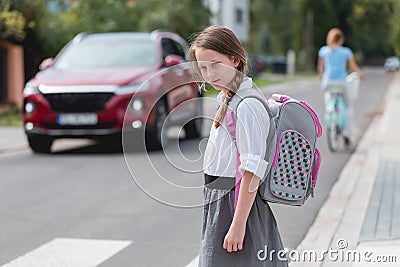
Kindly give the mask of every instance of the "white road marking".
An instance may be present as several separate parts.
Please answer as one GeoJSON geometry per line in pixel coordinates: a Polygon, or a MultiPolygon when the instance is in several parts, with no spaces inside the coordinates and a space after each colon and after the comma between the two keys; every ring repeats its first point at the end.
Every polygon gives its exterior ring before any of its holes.
{"type": "Polygon", "coordinates": [[[83,267],[93,267],[98,265],[111,257],[123,249],[130,245],[133,241],[105,240],[81,239],[74,239],[56,238],[49,242],[0,267],[83,267]]]}
{"type": "MultiPolygon", "coordinates": [[[[185,266],[186,267],[196,267],[198,266],[199,256],[198,254],[190,263],[185,266]]],[[[288,252],[293,250],[295,249],[289,248],[284,248],[284,250],[288,251],[288,252]]]]}
{"type": "Polygon", "coordinates": [[[186,267],[197,267],[198,265],[199,256],[197,256],[197,257],[193,259],[190,263],[185,266],[186,267]]]}

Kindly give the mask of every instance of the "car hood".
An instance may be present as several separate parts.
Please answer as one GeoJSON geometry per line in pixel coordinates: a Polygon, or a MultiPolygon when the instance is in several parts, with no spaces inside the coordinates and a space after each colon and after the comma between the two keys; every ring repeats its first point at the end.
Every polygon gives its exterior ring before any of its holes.
{"type": "Polygon", "coordinates": [[[42,85],[54,86],[83,85],[112,85],[121,86],[141,82],[157,71],[157,68],[153,67],[140,67],[136,68],[118,68],[96,69],[56,69],[52,68],[42,71],[40,71],[30,83],[37,86],[42,85]]]}

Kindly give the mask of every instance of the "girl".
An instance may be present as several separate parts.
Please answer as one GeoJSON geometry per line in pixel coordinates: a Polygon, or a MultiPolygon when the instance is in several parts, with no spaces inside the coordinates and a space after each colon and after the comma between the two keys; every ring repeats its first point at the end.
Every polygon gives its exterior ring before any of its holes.
{"type": "Polygon", "coordinates": [[[205,201],[199,258],[199,266],[287,266],[287,261],[277,259],[276,253],[269,257],[272,250],[276,252],[283,249],[282,243],[275,219],[269,206],[262,201],[257,191],[260,180],[264,175],[269,163],[264,160],[269,124],[269,115],[259,100],[252,98],[243,100],[237,108],[236,143],[232,139],[227,124],[226,115],[230,100],[242,90],[252,88],[252,79],[243,75],[247,70],[247,59],[244,48],[233,32],[226,28],[218,26],[210,26],[197,35],[190,48],[190,58],[206,83],[221,91],[217,98],[220,104],[210,133],[204,159],[205,187],[204,191],[205,201]],[[237,170],[242,176],[236,207],[235,206],[235,178],[237,170]],[[236,153],[240,154],[240,165],[236,169],[236,153]]]}
{"type": "MultiPolygon", "coordinates": [[[[322,87],[325,91],[324,101],[326,107],[330,99],[330,93],[327,89],[328,86],[340,86],[344,87],[346,91],[349,90],[346,83],[347,71],[347,67],[348,63],[352,71],[356,72],[360,79],[364,79],[364,75],[359,68],[353,56],[351,49],[343,46],[345,39],[343,32],[337,28],[333,28],[327,33],[326,46],[321,47],[318,53],[318,68],[319,74],[322,79],[322,87]]],[[[345,142],[348,147],[351,142],[351,134],[350,129],[352,121],[353,107],[349,93],[345,92],[345,97],[347,106],[346,123],[346,127],[344,130],[345,142]]]]}

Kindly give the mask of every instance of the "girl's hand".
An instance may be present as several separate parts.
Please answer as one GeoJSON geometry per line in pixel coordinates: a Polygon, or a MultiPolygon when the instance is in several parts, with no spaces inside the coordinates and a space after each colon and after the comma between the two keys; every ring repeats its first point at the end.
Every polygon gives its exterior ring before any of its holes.
{"type": "Polygon", "coordinates": [[[228,252],[235,252],[243,249],[243,244],[245,233],[245,231],[246,225],[237,225],[231,224],[231,225],[228,232],[225,237],[223,247],[228,252]]]}
{"type": "Polygon", "coordinates": [[[241,182],[240,190],[237,204],[233,219],[227,234],[224,239],[223,248],[230,252],[238,251],[243,249],[243,244],[246,228],[247,220],[252,206],[257,193],[257,189],[259,184],[260,178],[256,176],[252,173],[246,170],[243,174],[241,182]]]}

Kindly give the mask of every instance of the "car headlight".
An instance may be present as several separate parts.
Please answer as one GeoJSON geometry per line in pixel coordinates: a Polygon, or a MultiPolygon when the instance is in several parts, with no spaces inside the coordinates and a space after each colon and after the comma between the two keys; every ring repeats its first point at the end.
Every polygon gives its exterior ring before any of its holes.
{"type": "Polygon", "coordinates": [[[39,94],[40,92],[38,88],[39,87],[36,87],[27,85],[24,87],[23,94],[27,96],[28,95],[32,95],[39,94]]]}
{"type": "Polygon", "coordinates": [[[33,102],[29,100],[27,101],[26,102],[24,108],[26,114],[30,114],[34,112],[36,107],[35,106],[34,102],[33,102]]]}
{"type": "Polygon", "coordinates": [[[147,90],[149,88],[149,84],[148,82],[144,82],[142,83],[132,84],[124,86],[122,86],[118,89],[117,89],[115,93],[120,95],[133,93],[147,90]]]}
{"type": "Polygon", "coordinates": [[[130,105],[133,110],[139,112],[137,111],[142,111],[144,107],[144,103],[142,98],[134,98],[130,101],[130,105]]]}

